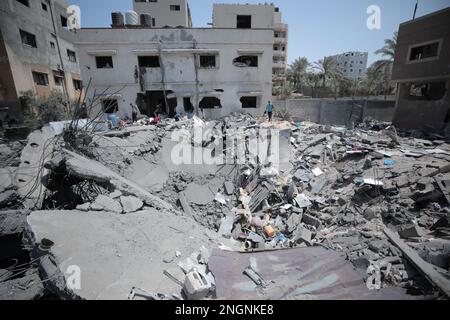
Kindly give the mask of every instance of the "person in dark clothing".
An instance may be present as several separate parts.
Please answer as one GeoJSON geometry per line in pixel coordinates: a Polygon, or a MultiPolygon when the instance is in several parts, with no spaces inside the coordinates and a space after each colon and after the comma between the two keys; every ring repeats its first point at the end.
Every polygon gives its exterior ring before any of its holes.
{"type": "Polygon", "coordinates": [[[138,108],[136,104],[130,103],[130,104],[132,111],[132,119],[133,123],[137,121],[137,117],[139,112],[138,108]]]}

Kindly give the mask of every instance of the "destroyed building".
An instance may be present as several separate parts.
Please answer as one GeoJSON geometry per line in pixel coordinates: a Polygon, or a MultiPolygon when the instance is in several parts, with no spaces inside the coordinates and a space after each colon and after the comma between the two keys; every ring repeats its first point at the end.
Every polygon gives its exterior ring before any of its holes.
{"type": "Polygon", "coordinates": [[[266,103],[271,99],[272,87],[272,62],[273,31],[269,29],[250,30],[199,28],[141,28],[83,28],[78,31],[76,43],[80,58],[83,79],[92,81],[91,100],[94,93],[101,94],[103,107],[112,106],[111,112],[117,112],[122,117],[131,118],[131,103],[136,103],[143,115],[152,116],[158,105],[164,106],[162,111],[172,115],[176,112],[182,114],[193,113],[208,118],[219,118],[235,112],[247,112],[256,116],[263,113],[266,103]]]}
{"type": "Polygon", "coordinates": [[[289,117],[275,109],[274,122],[260,117],[264,100],[270,97],[273,30],[157,28],[120,24],[113,28],[83,29],[78,32],[76,44],[84,78],[91,86],[81,95],[71,120],[46,124],[31,133],[26,140],[0,140],[0,300],[77,299],[104,300],[237,300],[353,300],[448,300],[450,296],[450,136],[424,131],[398,129],[389,122],[377,121],[363,116],[339,123],[331,116],[322,124],[289,117]],[[126,119],[136,98],[142,114],[151,113],[156,104],[168,102],[169,111],[187,111],[175,118],[165,115],[158,121],[126,119]],[[125,119],[116,128],[98,120],[112,109],[125,119]],[[77,112],[86,107],[91,111],[89,119],[79,119],[77,112]],[[199,116],[186,114],[196,102],[200,103],[199,116]]]}
{"type": "Polygon", "coordinates": [[[76,99],[79,95],[82,85],[79,64],[79,58],[74,45],[75,34],[70,30],[74,27],[69,19],[68,6],[63,0],[45,1],[17,0],[13,1],[0,1],[0,108],[9,108],[9,117],[21,121],[20,103],[19,99],[25,92],[30,91],[39,97],[47,96],[54,90],[62,92],[70,99],[76,99]]]}
{"type": "Polygon", "coordinates": [[[401,24],[399,29],[398,42],[394,63],[392,79],[398,84],[396,108],[393,124],[402,128],[441,131],[445,129],[450,130],[450,45],[450,7],[439,11],[435,12],[401,24]]]}
{"type": "Polygon", "coordinates": [[[165,26],[174,27],[192,28],[192,19],[188,1],[184,0],[159,1],[145,0],[133,0],[133,9],[139,16],[142,24],[148,24],[148,26],[160,28],[165,26]]]}
{"type": "Polygon", "coordinates": [[[272,78],[274,89],[279,92],[284,86],[286,81],[288,42],[289,31],[288,24],[284,23],[280,9],[273,4],[225,4],[219,3],[213,5],[213,28],[225,28],[252,29],[269,28],[273,30],[273,55],[272,78]]]}

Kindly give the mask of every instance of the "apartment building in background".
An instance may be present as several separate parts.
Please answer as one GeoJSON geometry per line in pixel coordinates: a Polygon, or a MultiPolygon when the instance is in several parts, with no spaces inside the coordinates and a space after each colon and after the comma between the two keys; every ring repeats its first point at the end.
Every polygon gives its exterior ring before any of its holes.
{"type": "Polygon", "coordinates": [[[192,20],[188,2],[187,0],[133,0],[133,10],[140,16],[147,13],[151,18],[151,25],[158,28],[167,26],[172,27],[179,27],[192,28],[192,20]]]}
{"type": "Polygon", "coordinates": [[[282,14],[279,9],[273,4],[213,4],[213,28],[259,29],[269,29],[273,30],[273,50],[272,65],[273,85],[276,92],[281,93],[286,81],[286,77],[288,52],[288,25],[282,22],[282,14]]]}
{"type": "Polygon", "coordinates": [[[75,33],[69,30],[70,25],[67,12],[68,5],[62,0],[5,0],[0,2],[0,106],[7,107],[12,110],[19,105],[19,97],[25,92],[30,90],[40,97],[48,96],[54,90],[62,92],[72,100],[78,97],[82,87],[79,65],[79,58],[74,45],[75,33]]]}
{"type": "Polygon", "coordinates": [[[395,126],[408,129],[421,129],[429,131],[439,131],[447,129],[450,133],[450,7],[415,19],[401,24],[399,30],[396,52],[393,69],[392,80],[397,83],[398,88],[397,93],[396,108],[393,122],[395,126]]]}
{"type": "Polygon", "coordinates": [[[338,55],[331,56],[335,61],[337,67],[345,77],[347,77],[353,80],[358,80],[364,78],[366,74],[368,61],[368,52],[346,52],[338,55]]]}

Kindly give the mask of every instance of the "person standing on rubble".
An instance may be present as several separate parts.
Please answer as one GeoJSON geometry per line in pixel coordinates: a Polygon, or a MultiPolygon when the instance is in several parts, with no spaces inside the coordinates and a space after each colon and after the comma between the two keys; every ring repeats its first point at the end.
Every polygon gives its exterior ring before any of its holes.
{"type": "Polygon", "coordinates": [[[136,104],[132,103],[130,103],[130,104],[132,111],[132,119],[133,123],[137,121],[137,117],[139,112],[139,110],[136,104]]]}
{"type": "Polygon", "coordinates": [[[271,101],[268,101],[268,103],[266,107],[265,114],[267,114],[269,119],[269,122],[272,122],[273,109],[274,107],[271,101]]]}

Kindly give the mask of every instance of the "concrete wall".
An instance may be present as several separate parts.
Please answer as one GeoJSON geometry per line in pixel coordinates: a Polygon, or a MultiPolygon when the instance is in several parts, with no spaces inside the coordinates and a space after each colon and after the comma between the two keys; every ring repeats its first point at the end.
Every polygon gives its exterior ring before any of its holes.
{"type": "Polygon", "coordinates": [[[418,18],[415,20],[404,23],[400,25],[393,71],[392,79],[400,82],[435,79],[439,78],[444,79],[450,77],[450,8],[449,8],[418,18]],[[418,62],[409,62],[410,47],[436,40],[441,40],[438,58],[434,58],[418,62]]]}
{"type": "Polygon", "coordinates": [[[128,118],[131,114],[130,103],[136,101],[137,94],[153,90],[172,90],[177,100],[178,110],[183,113],[183,97],[190,97],[193,105],[212,92],[220,98],[222,103],[222,109],[205,110],[204,116],[210,118],[222,117],[233,112],[248,112],[255,115],[263,114],[265,103],[271,99],[271,72],[273,30],[265,30],[211,29],[152,29],[83,29],[78,32],[77,46],[80,56],[83,79],[87,80],[92,78],[92,87],[87,97],[91,99],[94,89],[100,92],[108,88],[108,94],[118,92],[119,115],[128,118]],[[144,92],[134,77],[139,55],[159,55],[163,68],[147,68],[144,75],[145,83],[144,92]],[[233,65],[233,59],[239,56],[240,50],[253,50],[258,53],[259,66],[242,68],[233,65]],[[194,56],[201,53],[217,54],[217,68],[209,69],[198,68],[196,73],[194,56]],[[96,69],[95,59],[96,55],[113,55],[114,69],[96,69]],[[257,95],[259,107],[255,109],[242,109],[240,99],[242,95],[257,95]],[[162,82],[163,69],[165,76],[165,87],[162,82]]]}
{"type": "Polygon", "coordinates": [[[22,92],[31,90],[37,94],[47,95],[53,90],[63,90],[63,88],[54,84],[53,70],[61,69],[65,71],[65,80],[69,97],[75,99],[79,93],[73,89],[73,79],[80,79],[80,72],[78,62],[70,62],[67,55],[67,49],[76,51],[73,44],[74,34],[61,26],[61,16],[67,16],[66,11],[67,5],[61,0],[53,1],[51,6],[47,3],[48,11],[43,10],[41,1],[29,1],[30,7],[25,6],[17,1],[13,0],[0,1],[0,27],[8,62],[12,73],[16,95],[20,96],[22,92]],[[31,71],[48,73],[49,85],[45,87],[36,86],[31,71]],[[37,48],[22,44],[19,29],[35,35],[37,48]],[[52,10],[54,15],[55,29],[51,17],[52,10]],[[55,50],[50,45],[51,41],[55,43],[55,50]],[[58,42],[61,54],[61,58],[58,52],[58,42]],[[55,34],[56,38],[51,35],[55,34]]]}
{"type": "Polygon", "coordinates": [[[189,23],[190,19],[189,17],[188,2],[187,0],[159,0],[156,2],[137,2],[134,0],[130,0],[133,1],[133,6],[134,10],[139,14],[150,14],[155,20],[155,27],[162,27],[166,26],[177,27],[177,26],[190,27],[189,23]],[[171,11],[170,8],[171,5],[179,5],[181,10],[179,11],[171,11]]]}
{"type": "Polygon", "coordinates": [[[356,114],[359,110],[356,106],[363,106],[363,118],[370,118],[382,121],[392,121],[395,105],[395,101],[383,101],[347,100],[310,99],[300,99],[298,100],[293,100],[275,101],[274,103],[276,110],[287,110],[292,117],[292,121],[309,121],[329,125],[346,125],[352,113],[356,114]]]}
{"type": "Polygon", "coordinates": [[[251,24],[252,29],[265,28],[269,28],[274,30],[274,47],[272,64],[273,62],[273,78],[274,86],[277,87],[283,86],[285,80],[287,64],[288,40],[288,25],[282,22],[282,12],[276,12],[276,7],[272,4],[213,4],[213,28],[237,28],[237,15],[251,15],[252,19],[251,24]],[[286,36],[275,38],[275,33],[280,33],[286,36]],[[282,47],[286,47],[283,52],[282,47]]]}
{"type": "Polygon", "coordinates": [[[439,100],[421,100],[415,99],[409,96],[409,87],[407,83],[400,83],[398,93],[394,119],[394,123],[397,127],[409,129],[419,129],[435,131],[441,131],[450,122],[450,77],[446,82],[447,91],[443,98],[439,100]]]}
{"type": "Polygon", "coordinates": [[[213,28],[236,28],[237,15],[252,15],[251,28],[273,28],[276,18],[280,18],[279,16],[275,17],[275,6],[269,5],[256,5],[234,4],[213,4],[213,28]]]}

